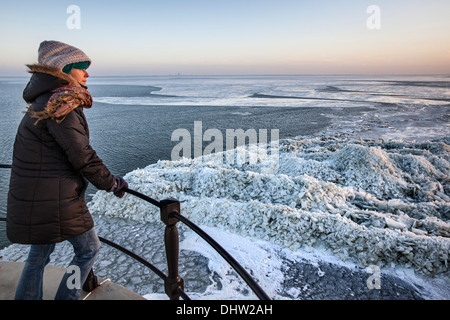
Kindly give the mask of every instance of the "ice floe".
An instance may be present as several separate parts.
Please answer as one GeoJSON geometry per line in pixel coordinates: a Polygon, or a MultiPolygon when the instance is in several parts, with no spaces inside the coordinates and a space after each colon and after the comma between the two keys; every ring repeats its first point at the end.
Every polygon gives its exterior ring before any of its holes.
{"type": "MultiPolygon", "coordinates": [[[[261,161],[256,164],[244,161],[232,163],[217,163],[217,157],[210,156],[194,159],[184,159],[177,161],[162,161],[128,173],[125,177],[131,188],[159,200],[172,197],[182,200],[181,213],[195,223],[218,228],[239,235],[264,240],[292,250],[308,247],[321,247],[344,261],[352,261],[363,267],[372,265],[385,266],[400,265],[425,275],[448,275],[448,260],[450,248],[450,211],[449,192],[450,147],[447,138],[425,143],[325,137],[310,139],[298,139],[280,140],[279,145],[278,172],[263,169],[274,164],[261,161]]],[[[94,214],[148,222],[159,220],[158,208],[129,195],[120,200],[105,192],[97,192],[88,206],[94,214]]],[[[258,150],[251,147],[238,151],[236,156],[246,156],[258,150]]]]}

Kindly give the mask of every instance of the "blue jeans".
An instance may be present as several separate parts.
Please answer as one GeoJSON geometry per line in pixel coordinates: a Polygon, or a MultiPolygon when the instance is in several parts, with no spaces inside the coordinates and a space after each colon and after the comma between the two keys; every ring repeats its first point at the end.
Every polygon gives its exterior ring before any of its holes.
{"type": "MultiPolygon", "coordinates": [[[[67,240],[73,245],[75,255],[69,266],[76,266],[72,273],[65,273],[61,281],[55,296],[55,300],[79,300],[81,287],[85,281],[93,265],[98,253],[100,246],[100,242],[94,228],[78,236],[72,238],[67,240]],[[79,275],[79,278],[74,281],[74,277],[79,275]],[[77,282],[80,286],[76,286],[77,282]]],[[[31,245],[28,257],[23,270],[16,290],[15,300],[42,300],[43,294],[43,275],[45,266],[49,263],[51,254],[54,250],[56,244],[45,244],[41,245],[31,245]]]]}

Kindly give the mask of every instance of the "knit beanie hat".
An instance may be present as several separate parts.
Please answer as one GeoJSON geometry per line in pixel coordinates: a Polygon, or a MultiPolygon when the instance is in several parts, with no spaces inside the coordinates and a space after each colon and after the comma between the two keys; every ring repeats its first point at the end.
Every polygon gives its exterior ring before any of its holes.
{"type": "Polygon", "coordinates": [[[62,70],[65,66],[70,64],[82,62],[88,62],[89,66],[92,62],[85,53],[79,49],[61,42],[55,41],[43,41],[40,45],[38,52],[38,62],[42,64],[62,70]]]}

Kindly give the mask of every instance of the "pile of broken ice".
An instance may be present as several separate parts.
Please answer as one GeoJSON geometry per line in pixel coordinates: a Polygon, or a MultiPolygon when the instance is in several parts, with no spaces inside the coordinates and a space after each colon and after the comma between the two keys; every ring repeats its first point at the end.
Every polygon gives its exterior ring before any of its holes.
{"type": "MultiPolygon", "coordinates": [[[[232,233],[269,241],[292,250],[307,246],[325,249],[343,260],[351,260],[364,267],[372,265],[387,266],[399,265],[412,268],[425,275],[448,274],[448,262],[450,246],[450,177],[450,145],[446,139],[424,143],[391,142],[368,140],[353,140],[341,137],[298,140],[280,140],[276,162],[272,161],[219,163],[212,156],[174,161],[160,161],[143,169],[138,169],[125,175],[130,188],[159,200],[171,197],[181,200],[181,214],[199,225],[215,226],[232,233]]],[[[159,208],[128,194],[121,200],[105,192],[98,192],[89,204],[91,212],[99,215],[114,216],[146,223],[159,221],[159,208]]],[[[226,151],[235,153],[235,157],[245,157],[258,150],[255,146],[244,149],[226,151]]]]}

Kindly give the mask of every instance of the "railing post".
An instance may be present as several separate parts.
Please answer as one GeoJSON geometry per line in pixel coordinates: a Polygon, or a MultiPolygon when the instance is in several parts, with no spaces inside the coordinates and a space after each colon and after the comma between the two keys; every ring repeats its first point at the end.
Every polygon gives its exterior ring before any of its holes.
{"type": "Polygon", "coordinates": [[[96,277],[92,268],[91,269],[83,285],[83,290],[86,292],[90,292],[99,286],[97,275],[96,277]]]}
{"type": "Polygon", "coordinates": [[[180,295],[178,291],[179,288],[184,290],[184,280],[179,276],[178,271],[179,247],[179,236],[176,224],[179,220],[171,215],[173,213],[180,213],[180,202],[175,199],[166,199],[161,201],[160,200],[161,208],[160,206],[161,219],[166,225],[164,238],[168,268],[168,276],[165,282],[165,292],[171,300],[179,300],[180,295]]]}

